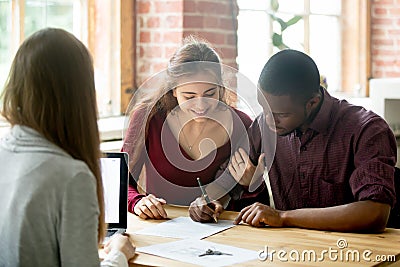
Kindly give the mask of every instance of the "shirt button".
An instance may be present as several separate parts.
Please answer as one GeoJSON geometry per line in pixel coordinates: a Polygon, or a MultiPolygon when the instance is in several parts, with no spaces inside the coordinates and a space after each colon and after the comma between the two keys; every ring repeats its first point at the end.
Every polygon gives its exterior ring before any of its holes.
{"type": "Polygon", "coordinates": [[[307,148],[304,146],[303,145],[300,149],[300,151],[305,152],[303,151],[307,151],[307,148]]]}

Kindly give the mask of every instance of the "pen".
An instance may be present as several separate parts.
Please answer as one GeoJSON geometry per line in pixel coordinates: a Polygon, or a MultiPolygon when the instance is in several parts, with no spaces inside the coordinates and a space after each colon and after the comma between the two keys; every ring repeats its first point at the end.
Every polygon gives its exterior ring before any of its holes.
{"type": "MultiPolygon", "coordinates": [[[[207,194],[204,189],[200,179],[201,178],[197,177],[197,181],[203,196],[207,204],[207,206],[209,206],[211,208],[210,206],[211,202],[207,194]]],[[[217,218],[215,214],[213,214],[213,218],[216,223],[218,222],[217,218]]]]}

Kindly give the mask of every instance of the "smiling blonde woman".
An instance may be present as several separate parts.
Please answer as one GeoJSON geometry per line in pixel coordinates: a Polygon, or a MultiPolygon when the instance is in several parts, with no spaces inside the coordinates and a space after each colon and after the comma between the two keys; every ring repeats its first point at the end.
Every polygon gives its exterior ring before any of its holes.
{"type": "MultiPolygon", "coordinates": [[[[168,68],[151,79],[142,87],[132,101],[129,124],[122,150],[130,154],[130,168],[131,174],[129,191],[128,210],[142,218],[161,219],[168,217],[163,207],[164,203],[189,206],[201,193],[197,181],[198,176],[204,185],[210,184],[217,179],[219,174],[225,170],[220,167],[231,157],[232,147],[245,133],[251,122],[249,116],[231,106],[230,97],[232,93],[225,85],[223,77],[223,66],[217,53],[208,43],[193,37],[189,37],[184,40],[184,44],[178,49],[169,61],[168,68]],[[145,189],[144,194],[140,194],[137,186],[140,172],[144,178],[145,189]]],[[[223,208],[216,197],[211,206],[216,213],[223,208]]]]}

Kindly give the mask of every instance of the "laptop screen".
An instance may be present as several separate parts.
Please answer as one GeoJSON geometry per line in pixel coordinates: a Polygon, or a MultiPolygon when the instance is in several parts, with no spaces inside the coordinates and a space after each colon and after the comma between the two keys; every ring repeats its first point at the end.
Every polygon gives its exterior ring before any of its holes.
{"type": "Polygon", "coordinates": [[[104,193],[105,213],[105,221],[108,225],[108,228],[127,228],[127,202],[128,180],[128,165],[127,167],[128,157],[127,153],[119,152],[106,152],[100,160],[104,193]]]}

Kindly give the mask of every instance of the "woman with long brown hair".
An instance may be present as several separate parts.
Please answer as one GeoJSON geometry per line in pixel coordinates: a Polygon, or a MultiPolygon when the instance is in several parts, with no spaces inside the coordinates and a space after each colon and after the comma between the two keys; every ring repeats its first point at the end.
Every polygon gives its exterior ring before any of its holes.
{"type": "MultiPolygon", "coordinates": [[[[47,28],[36,32],[21,45],[12,64],[10,74],[2,95],[3,102],[2,114],[12,126],[10,132],[0,141],[0,202],[2,206],[0,213],[0,266],[99,266],[98,245],[103,239],[105,230],[104,215],[103,192],[99,161],[100,154],[93,66],[91,57],[85,46],[71,34],[63,30],[47,28]]],[[[108,245],[106,250],[111,251],[101,265],[107,266],[127,266],[127,260],[133,256],[135,250],[127,237],[119,236],[108,245]]]]}
{"type": "MultiPolygon", "coordinates": [[[[143,84],[134,95],[129,110],[129,125],[122,150],[127,152],[130,156],[130,169],[131,175],[128,202],[128,210],[142,218],[161,219],[168,217],[163,207],[164,203],[189,206],[191,202],[201,195],[197,178],[208,188],[213,188],[213,184],[224,170],[220,166],[230,158],[233,149],[232,144],[236,144],[242,137],[251,123],[251,119],[244,113],[232,107],[234,94],[227,84],[227,73],[235,74],[235,70],[223,65],[218,54],[206,41],[190,36],[185,39],[183,44],[174,54],[170,60],[166,70],[157,74],[143,84]],[[144,178],[144,183],[140,178],[144,178]]],[[[211,207],[216,217],[222,209],[222,204],[219,200],[229,192],[219,192],[213,195],[209,192],[212,202],[211,207]]]]}

